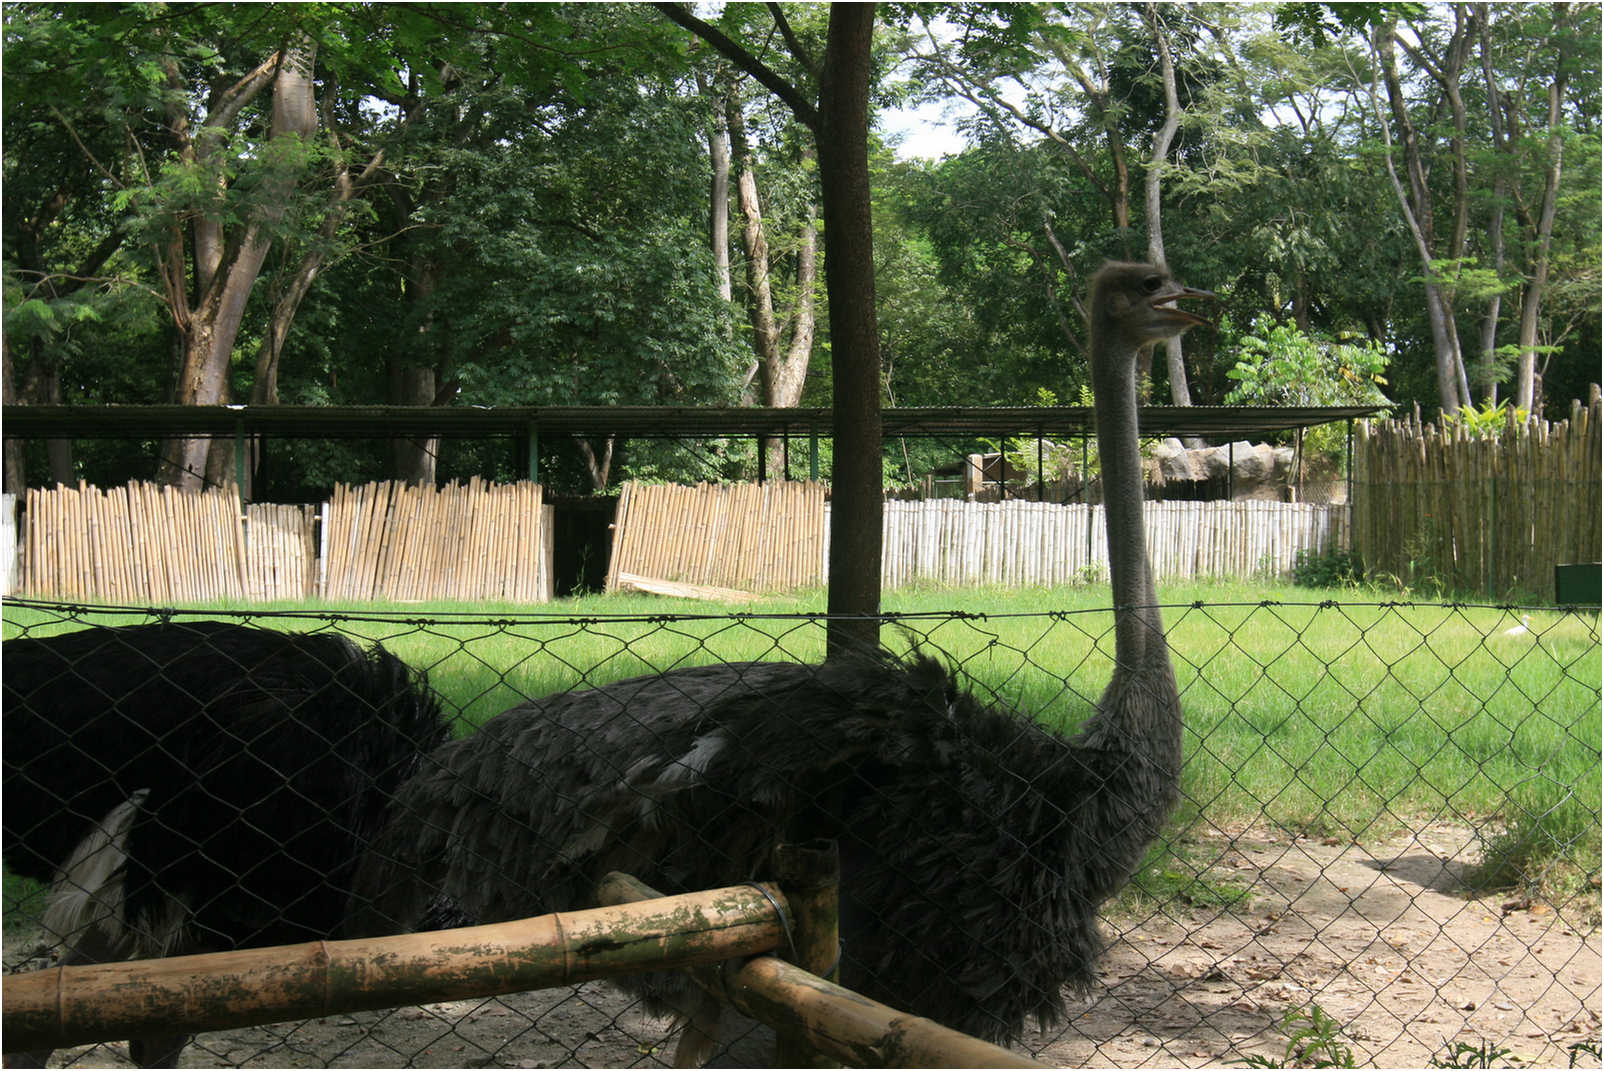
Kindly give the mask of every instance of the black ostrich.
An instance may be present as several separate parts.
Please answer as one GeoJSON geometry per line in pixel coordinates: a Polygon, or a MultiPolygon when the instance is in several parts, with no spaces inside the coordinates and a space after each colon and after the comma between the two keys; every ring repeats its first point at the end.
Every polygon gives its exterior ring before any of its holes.
{"type": "MultiPolygon", "coordinates": [[[[437,703],[421,678],[377,645],[366,651],[337,633],[289,634],[222,622],[95,628],[1,644],[4,699],[3,855],[10,871],[55,884],[43,920],[67,965],[195,953],[329,938],[341,924],[358,855],[380,824],[391,794],[448,735],[437,703]]],[[[188,1038],[168,1035],[132,1040],[131,1055],[140,1066],[173,1066],[188,1038]]],[[[7,1057],[8,1065],[49,1057],[36,1052],[7,1057]]]]}
{"type": "MultiPolygon", "coordinates": [[[[745,663],[682,669],[532,701],[502,713],[474,736],[445,745],[404,788],[358,874],[357,926],[379,931],[414,926],[444,897],[482,923],[587,905],[603,872],[623,869],[666,893],[715,887],[762,875],[775,842],[834,837],[842,850],[842,982],[867,995],[993,1041],[1016,1039],[1030,1015],[1050,1025],[1064,1013],[1061,989],[1088,987],[1101,949],[1097,909],[1129,880],[1178,797],[1182,716],[1145,550],[1137,432],[1136,365],[1139,349],[1205,321],[1170,304],[1197,295],[1148,265],[1110,264],[1091,283],[1093,363],[1116,625],[1116,668],[1095,712],[1072,738],[1059,736],[1026,717],[988,707],[958,687],[944,667],[928,657],[845,657],[816,665],[745,663]]],[[[686,1010],[678,976],[630,981],[660,1010],[686,1010]]]]}

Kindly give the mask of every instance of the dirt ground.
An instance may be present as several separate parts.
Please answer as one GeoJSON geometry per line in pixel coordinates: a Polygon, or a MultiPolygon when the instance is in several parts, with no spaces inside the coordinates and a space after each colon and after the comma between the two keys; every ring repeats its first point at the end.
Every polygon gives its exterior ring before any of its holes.
{"type": "MultiPolygon", "coordinates": [[[[1169,903],[1109,921],[1113,942],[1093,995],[1070,1001],[1070,1021],[1023,1037],[1019,1048],[1054,1066],[1172,1067],[1235,1066],[1254,1055],[1288,1063],[1286,1012],[1316,1005],[1341,1026],[1336,1042],[1350,1048],[1358,1065],[1416,1068],[1446,1057],[1455,1041],[1509,1051],[1497,1066],[1599,1067],[1601,970],[1598,890],[1555,907],[1465,894],[1459,877],[1475,857],[1476,840],[1467,828],[1437,826],[1361,845],[1251,831],[1218,832],[1201,843],[1210,881],[1247,886],[1248,898],[1228,908],[1169,903]]],[[[672,1060],[671,1022],[649,1016],[613,988],[597,983],[568,989],[204,1034],[184,1053],[184,1067],[444,1067],[669,1066],[672,1060]]],[[[733,1015],[727,1018],[718,1066],[767,1066],[773,1062],[773,1034],[733,1015]]],[[[122,1042],[59,1051],[51,1066],[129,1067],[122,1042]]],[[[6,964],[27,957],[26,941],[7,941],[6,964]]]]}

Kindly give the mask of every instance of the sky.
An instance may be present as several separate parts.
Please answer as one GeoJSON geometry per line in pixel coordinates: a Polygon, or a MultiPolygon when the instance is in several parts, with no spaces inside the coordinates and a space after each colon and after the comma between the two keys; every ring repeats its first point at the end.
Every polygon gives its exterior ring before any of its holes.
{"type": "Polygon", "coordinates": [[[966,146],[966,140],[945,113],[953,106],[949,103],[929,102],[915,107],[883,110],[877,114],[877,127],[888,142],[897,141],[895,152],[899,160],[919,159],[938,160],[945,156],[960,153],[966,146]]]}

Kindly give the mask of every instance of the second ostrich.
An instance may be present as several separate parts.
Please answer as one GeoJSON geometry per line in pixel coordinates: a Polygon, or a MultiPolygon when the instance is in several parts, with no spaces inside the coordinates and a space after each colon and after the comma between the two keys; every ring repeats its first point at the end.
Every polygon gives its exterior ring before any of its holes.
{"type": "MultiPolygon", "coordinates": [[[[774,843],[830,836],[841,843],[842,982],[867,995],[993,1041],[1017,1038],[1031,1015],[1050,1025],[1063,1015],[1062,989],[1089,986],[1101,948],[1097,909],[1129,880],[1178,797],[1182,722],[1178,696],[1146,557],[1137,430],[1136,367],[1140,349],[1204,321],[1172,302],[1208,294],[1180,287],[1151,265],[1111,264],[1095,275],[1091,290],[1093,362],[1116,628],[1116,666],[1094,714],[1069,738],[974,698],[930,657],[847,656],[820,664],[742,663],[682,669],[532,701],[502,713],[474,736],[445,745],[403,789],[356,877],[358,929],[382,931],[415,926],[444,898],[481,923],[588,905],[602,873],[624,869],[666,893],[714,887],[763,876],[774,843]]],[[[679,1006],[680,977],[660,975],[628,983],[662,1008],[679,1006]]]]}
{"type": "MultiPolygon", "coordinates": [[[[3,853],[7,869],[54,885],[42,923],[63,949],[62,964],[105,962],[296,942],[329,937],[341,926],[359,851],[379,824],[392,793],[448,735],[446,722],[424,679],[379,645],[366,650],[337,633],[284,633],[218,621],[95,628],[3,643],[4,728],[3,853]]],[[[139,1066],[173,1066],[188,1038],[166,1033],[132,1039],[131,1056],[139,1066]]],[[[7,1066],[42,1061],[49,1052],[7,1053],[7,1066]]]]}

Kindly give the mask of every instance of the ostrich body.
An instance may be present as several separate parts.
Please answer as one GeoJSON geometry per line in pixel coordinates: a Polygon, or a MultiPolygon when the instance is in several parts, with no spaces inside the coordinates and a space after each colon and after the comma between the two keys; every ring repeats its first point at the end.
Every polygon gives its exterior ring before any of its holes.
{"type": "MultiPolygon", "coordinates": [[[[391,794],[448,735],[438,705],[419,677],[378,645],[367,652],[337,634],[288,634],[230,624],[206,622],[89,629],[3,643],[4,729],[3,855],[9,870],[54,884],[44,928],[64,947],[62,963],[106,962],[305,941],[332,936],[342,920],[358,855],[380,824],[391,794]]],[[[143,1066],[173,1066],[186,1037],[135,1038],[133,1058],[143,1066]]]]}
{"type": "MultiPolygon", "coordinates": [[[[763,877],[776,842],[835,837],[841,849],[842,983],[869,996],[993,1041],[1015,1039],[1030,1015],[1052,1024],[1063,1015],[1062,987],[1089,987],[1101,948],[1097,909],[1130,879],[1178,796],[1182,715],[1145,555],[1136,418],[1136,361],[1139,349],[1202,320],[1167,303],[1195,295],[1146,265],[1110,265],[1092,282],[1094,365],[1116,622],[1116,668],[1095,712],[1071,738],[976,699],[928,656],[853,655],[816,664],[740,663],[682,669],[528,701],[490,720],[478,734],[445,745],[404,788],[358,874],[353,923],[359,933],[414,927],[445,899],[481,923],[590,905],[597,880],[610,869],[627,871],[668,894],[763,877]]],[[[684,1007],[681,975],[624,980],[659,1010],[684,1007]]]]}

